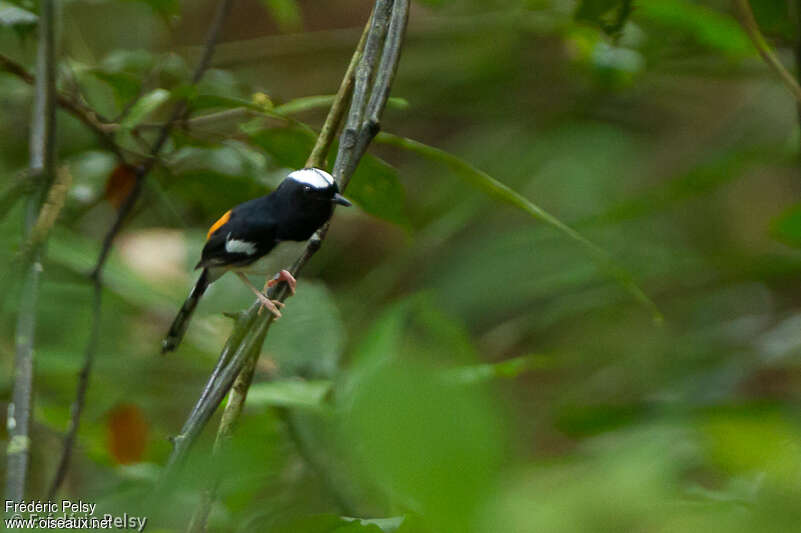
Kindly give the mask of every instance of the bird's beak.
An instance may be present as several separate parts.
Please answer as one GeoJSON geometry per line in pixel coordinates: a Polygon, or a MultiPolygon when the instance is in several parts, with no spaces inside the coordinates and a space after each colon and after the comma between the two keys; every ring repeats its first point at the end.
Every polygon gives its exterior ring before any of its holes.
{"type": "Polygon", "coordinates": [[[336,193],[333,198],[332,201],[333,203],[347,207],[351,206],[353,204],[340,194],[336,193]]]}

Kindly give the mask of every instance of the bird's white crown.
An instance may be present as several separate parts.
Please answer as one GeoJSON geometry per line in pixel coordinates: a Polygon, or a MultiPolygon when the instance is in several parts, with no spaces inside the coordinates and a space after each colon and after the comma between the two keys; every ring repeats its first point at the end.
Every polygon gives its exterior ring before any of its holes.
{"type": "Polygon", "coordinates": [[[316,168],[305,168],[293,172],[288,175],[289,178],[317,189],[325,189],[332,186],[334,183],[334,179],[332,175],[323,170],[316,168]]]}

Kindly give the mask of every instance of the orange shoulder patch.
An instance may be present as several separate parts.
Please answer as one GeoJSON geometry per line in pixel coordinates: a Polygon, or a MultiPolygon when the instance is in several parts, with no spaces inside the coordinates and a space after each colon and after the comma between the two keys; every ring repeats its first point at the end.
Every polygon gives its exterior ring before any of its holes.
{"type": "Polygon", "coordinates": [[[224,214],[212,225],[207,234],[207,241],[214,232],[222,226],[227,223],[230,218],[231,209],[224,214]]]}

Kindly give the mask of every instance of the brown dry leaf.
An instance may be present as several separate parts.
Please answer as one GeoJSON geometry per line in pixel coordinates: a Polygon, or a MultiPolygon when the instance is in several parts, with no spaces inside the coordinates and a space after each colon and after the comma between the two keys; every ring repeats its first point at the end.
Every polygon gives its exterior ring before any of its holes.
{"type": "Polygon", "coordinates": [[[113,408],[108,415],[107,424],[108,447],[111,455],[118,464],[129,464],[139,462],[142,458],[146,447],[148,434],[148,425],[141,410],[134,404],[120,404],[113,408]]]}
{"type": "Polygon", "coordinates": [[[136,171],[134,166],[126,164],[120,164],[111,173],[106,183],[104,198],[113,206],[118,210],[122,204],[131,192],[136,181],[136,171]]]}

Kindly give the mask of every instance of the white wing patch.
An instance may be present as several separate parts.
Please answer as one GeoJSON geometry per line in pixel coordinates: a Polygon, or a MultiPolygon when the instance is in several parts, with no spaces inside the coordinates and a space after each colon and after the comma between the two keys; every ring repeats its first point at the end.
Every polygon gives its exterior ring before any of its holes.
{"type": "Polygon", "coordinates": [[[334,178],[328,172],[315,168],[307,168],[295,171],[289,174],[288,177],[296,181],[318,189],[326,189],[334,184],[334,178]]]}
{"type": "Polygon", "coordinates": [[[250,242],[234,239],[230,239],[226,241],[225,248],[226,252],[231,253],[242,253],[248,255],[253,255],[256,253],[257,249],[255,244],[250,242]]]}

